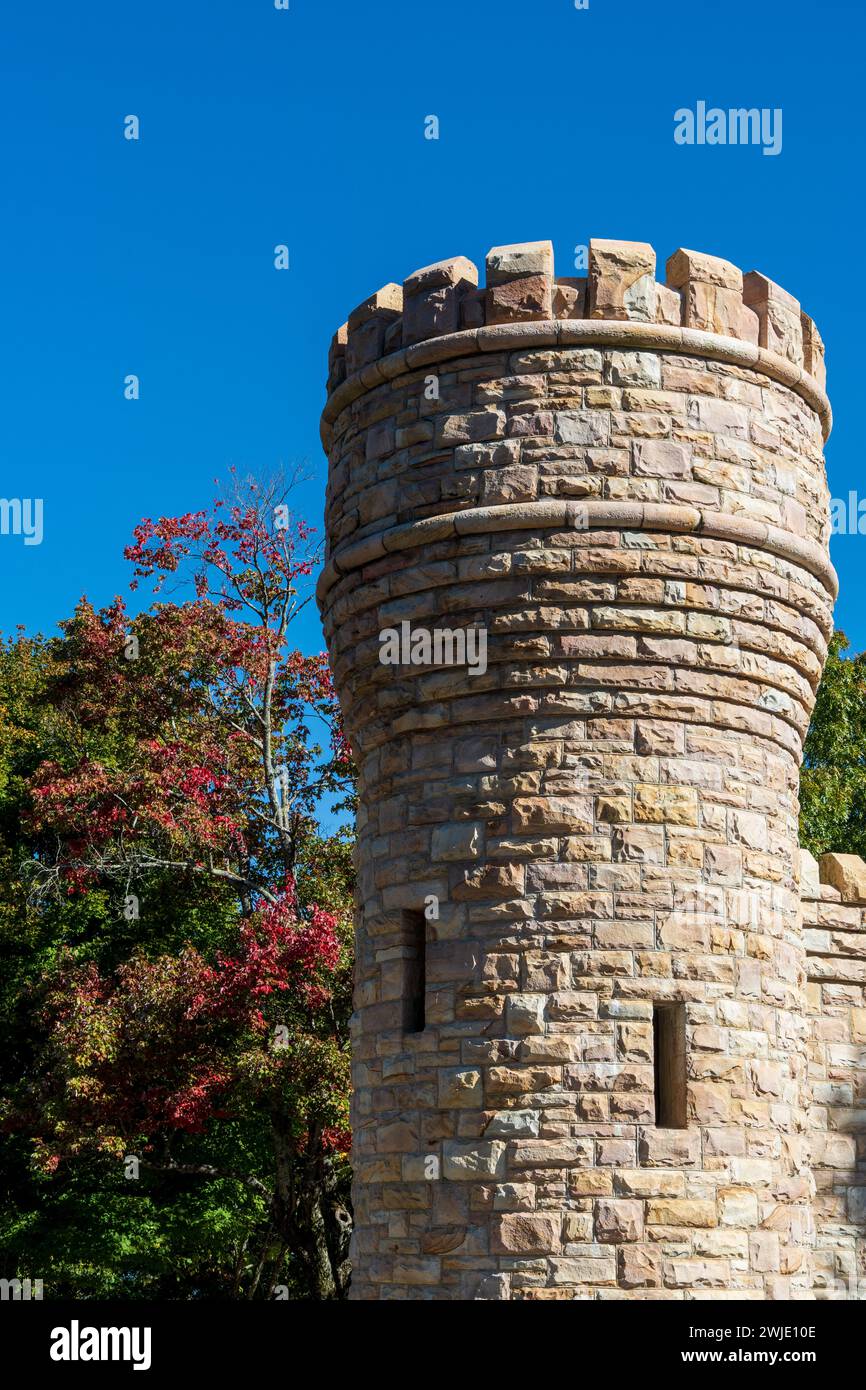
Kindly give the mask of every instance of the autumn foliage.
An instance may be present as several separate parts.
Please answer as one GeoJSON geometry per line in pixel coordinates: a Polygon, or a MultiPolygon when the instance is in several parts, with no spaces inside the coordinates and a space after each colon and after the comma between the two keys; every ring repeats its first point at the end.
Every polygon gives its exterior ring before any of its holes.
{"type": "Polygon", "coordinates": [[[233,1181],[255,1193],[262,1209],[234,1264],[231,1296],[262,1297],[284,1277],[313,1297],[341,1296],[347,1279],[348,1017],[350,986],[350,871],[345,831],[323,836],[318,820],[325,803],[351,804],[351,764],[326,659],[291,647],[289,629],[306,604],[318,557],[309,528],[290,517],[281,489],[246,483],[205,511],[141,522],[126,553],[134,568],[133,586],[151,585],[152,604],[132,617],[120,597],[100,612],[83,600],[47,651],[39,757],[26,776],[22,823],[32,849],[27,864],[28,910],[41,917],[75,908],[76,923],[106,904],[118,923],[115,941],[60,938],[37,992],[41,1046],[5,1114],[7,1131],[30,1134],[35,1163],[49,1175],[90,1160],[120,1164],[131,1155],[149,1172],[233,1181]],[[254,1138],[233,1156],[227,1139],[246,1126],[269,1135],[268,1158],[249,1161],[254,1138]]]}

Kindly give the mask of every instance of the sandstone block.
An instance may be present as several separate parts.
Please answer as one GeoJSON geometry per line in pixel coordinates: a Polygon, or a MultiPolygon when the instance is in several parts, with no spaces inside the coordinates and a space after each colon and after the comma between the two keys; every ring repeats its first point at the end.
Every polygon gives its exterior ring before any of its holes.
{"type": "Polygon", "coordinates": [[[486,473],[484,476],[482,500],[485,505],[533,499],[538,493],[538,469],[526,466],[517,466],[499,470],[494,473],[486,473]]]}
{"type": "Polygon", "coordinates": [[[625,1245],[618,1252],[619,1281],[624,1289],[659,1288],[662,1282],[661,1272],[662,1266],[661,1253],[649,1246],[637,1246],[625,1245]]]}
{"type": "Polygon", "coordinates": [[[561,991],[551,995],[548,1006],[549,1017],[553,1020],[582,1019],[594,1018],[598,1009],[598,1004],[596,995],[590,992],[585,993],[566,991],[561,991]]]}
{"type": "Polygon", "coordinates": [[[627,1199],[600,1199],[595,1205],[595,1224],[597,1241],[604,1244],[615,1244],[640,1241],[643,1236],[643,1206],[641,1202],[627,1199]]]}
{"type": "Polygon", "coordinates": [[[526,1094],[556,1086],[561,1080],[561,1068],[536,1066],[520,1067],[502,1067],[498,1066],[489,1068],[487,1076],[487,1096],[489,1102],[499,1097],[526,1094]]]}
{"type": "Polygon", "coordinates": [[[491,1234],[491,1250],[495,1253],[518,1255],[553,1253],[560,1249],[560,1222],[555,1215],[539,1214],[521,1214],[502,1215],[493,1226],[491,1234]]]}
{"type": "Polygon", "coordinates": [[[820,870],[818,862],[808,851],[801,847],[799,851],[800,885],[802,899],[820,900],[820,870]]]}
{"type": "Polygon", "coordinates": [[[474,263],[463,256],[459,256],[437,262],[415,271],[403,281],[404,309],[406,300],[436,289],[445,289],[466,286],[478,287],[478,271],[474,263]]]}
{"type": "Polygon", "coordinates": [[[512,1146],[509,1158],[510,1168],[533,1168],[585,1167],[592,1159],[592,1144],[590,1140],[577,1139],[569,1140],[555,1140],[519,1141],[512,1146]]]}
{"type": "Polygon", "coordinates": [[[689,475],[691,464],[691,449],[687,445],[666,441],[653,441],[645,440],[636,442],[633,446],[634,472],[636,476],[655,477],[668,479],[683,478],[689,475]]]}
{"type": "Polygon", "coordinates": [[[786,358],[801,367],[804,361],[803,335],[799,302],[779,286],[757,272],[749,272],[743,279],[744,303],[757,313],[759,325],[759,345],[786,358]]]}
{"type": "Polygon", "coordinates": [[[556,319],[584,319],[587,315],[587,302],[588,282],[586,278],[566,278],[558,278],[553,287],[553,314],[556,319]]]}
{"type": "Polygon", "coordinates": [[[536,1191],[534,1183],[506,1183],[498,1184],[494,1191],[494,1210],[501,1211],[526,1211],[533,1210],[535,1206],[536,1191]]]}
{"type": "Polygon", "coordinates": [[[385,338],[388,327],[400,317],[403,307],[403,296],[402,287],[396,284],[389,284],[361,303],[349,316],[347,327],[347,340],[345,352],[346,370],[351,375],[382,356],[385,350],[385,338]]]}
{"type": "Polygon", "coordinates": [[[698,822],[698,812],[697,793],[694,788],[644,785],[639,784],[634,789],[634,818],[636,822],[666,823],[674,825],[695,826],[698,822]]]}
{"type": "Polygon", "coordinates": [[[780,1258],[780,1244],[779,1237],[776,1233],[769,1231],[758,1231],[752,1233],[749,1238],[749,1258],[751,1267],[760,1273],[773,1272],[779,1272],[781,1267],[780,1258]]]}
{"type": "Polygon", "coordinates": [[[645,243],[592,239],[590,243],[589,276],[589,317],[595,319],[635,320],[654,323],[656,317],[655,250],[645,243]]]}
{"type": "Polygon", "coordinates": [[[696,1130],[660,1130],[647,1129],[641,1133],[639,1140],[639,1152],[643,1162],[654,1167],[665,1168],[689,1168],[699,1161],[701,1148],[700,1135],[696,1130]]]}
{"type": "Polygon", "coordinates": [[[538,1136],[540,1121],[538,1112],[531,1110],[503,1110],[494,1115],[485,1127],[484,1137],[488,1139],[497,1138],[507,1139],[520,1138],[533,1138],[538,1136]]]}
{"type": "Polygon", "coordinates": [[[461,324],[461,296],[457,287],[443,287],[416,294],[406,300],[402,325],[402,346],[406,347],[429,338],[459,331],[461,324]]]}
{"type": "Polygon", "coordinates": [[[431,848],[432,861],[455,861],[478,858],[482,851],[483,843],[483,824],[479,822],[455,822],[437,827],[433,833],[431,848]]]}
{"type": "Polygon", "coordinates": [[[423,1286],[434,1287],[439,1285],[441,1278],[441,1267],[440,1260],[436,1258],[414,1258],[407,1256],[401,1256],[394,1260],[393,1268],[389,1273],[382,1271],[393,1283],[414,1286],[423,1286]]]}
{"type": "Polygon", "coordinates": [[[543,276],[553,279],[554,267],[554,255],[552,241],[539,241],[495,247],[488,252],[486,259],[486,277],[488,286],[502,284],[528,277],[543,276]]]}
{"type": "Polygon", "coordinates": [[[455,1140],[446,1140],[443,1146],[443,1176],[453,1181],[472,1181],[481,1178],[499,1178],[505,1176],[506,1146],[503,1141],[484,1141],[466,1142],[455,1140]]]}
{"type": "Polygon", "coordinates": [[[711,1259],[707,1260],[682,1258],[663,1261],[663,1274],[665,1286],[676,1288],[700,1288],[717,1289],[726,1287],[730,1281],[730,1266],[728,1261],[723,1259],[711,1259]]]}
{"type": "Polygon", "coordinates": [[[565,1211],[562,1217],[562,1241],[564,1245],[592,1243],[593,1234],[593,1217],[591,1212],[565,1211]]]}
{"type": "Polygon", "coordinates": [[[683,324],[688,327],[738,338],[757,343],[759,330],[758,316],[743,302],[743,276],[738,268],[725,260],[680,248],[667,262],[666,272],[668,285],[678,290],[682,297],[683,324]]]}
{"type": "Polygon", "coordinates": [[[593,447],[607,445],[610,437],[610,423],[609,416],[592,411],[563,411],[555,413],[555,438],[558,443],[582,445],[593,447]]]}
{"type": "Polygon", "coordinates": [[[866,865],[859,855],[828,853],[821,856],[819,863],[819,868],[821,883],[830,885],[839,891],[844,903],[866,903],[866,865]]]}
{"type": "Polygon", "coordinates": [[[579,797],[526,797],[516,798],[512,804],[513,829],[516,834],[529,834],[538,832],[589,833],[593,829],[591,802],[589,798],[579,797]]]}
{"type": "Polygon", "coordinates": [[[437,428],[436,442],[438,446],[473,443],[499,439],[505,434],[506,420],[505,412],[494,408],[474,411],[466,414],[449,415],[439,421],[437,428]]]}
{"type": "Polygon", "coordinates": [[[801,325],[803,338],[804,368],[809,374],[813,376],[822,388],[826,387],[825,346],[816,325],[807,315],[801,313],[801,325]]]}
{"type": "Polygon", "coordinates": [[[645,1169],[626,1170],[622,1169],[616,1174],[615,1185],[618,1192],[624,1196],[640,1198],[653,1197],[683,1197],[685,1192],[685,1179],[683,1174],[662,1170],[656,1171],[645,1169]]]}
{"type": "Polygon", "coordinates": [[[506,1025],[509,1033],[520,1035],[537,1034],[543,1032],[546,996],[541,994],[513,994],[508,997],[506,1004],[506,1025]]]}
{"type": "Polygon", "coordinates": [[[492,248],[486,259],[487,291],[487,324],[525,320],[551,319],[553,315],[553,250],[551,242],[537,242],[492,248]]]}
{"type": "Polygon", "coordinates": [[[553,1284],[578,1285],[584,1284],[604,1286],[614,1284],[616,1279],[616,1264],[615,1255],[612,1251],[610,1258],[555,1259],[551,1261],[551,1276],[553,1284]]]}
{"type": "Polygon", "coordinates": [[[481,1073],[477,1070],[457,1068],[444,1068],[437,1071],[438,1093],[438,1102],[440,1106],[452,1108],[479,1108],[482,1102],[482,1086],[481,1073]]]}
{"type": "Polygon", "coordinates": [[[487,323],[492,324],[532,320],[545,320],[553,317],[553,294],[551,280],[541,274],[513,280],[489,287],[487,291],[487,323]]]}
{"type": "Polygon", "coordinates": [[[647,1222],[651,1225],[694,1227],[714,1227],[717,1223],[716,1203],[711,1200],[658,1199],[647,1202],[647,1222]]]}
{"type": "Polygon", "coordinates": [[[681,327],[683,311],[682,297],[679,291],[673,288],[657,283],[656,287],[657,299],[657,309],[656,316],[657,322],[681,327]]]}
{"type": "Polygon", "coordinates": [[[517,865],[492,865],[488,864],[475,869],[464,869],[463,880],[452,887],[451,896],[455,902],[475,900],[496,901],[507,901],[521,896],[523,891],[523,869],[517,865]]]}

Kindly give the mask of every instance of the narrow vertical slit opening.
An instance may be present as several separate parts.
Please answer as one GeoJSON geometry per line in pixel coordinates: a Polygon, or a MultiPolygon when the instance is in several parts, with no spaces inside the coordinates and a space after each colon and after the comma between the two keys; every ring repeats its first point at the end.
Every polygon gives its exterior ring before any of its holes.
{"type": "Polygon", "coordinates": [[[427,944],[426,919],[422,911],[403,911],[404,956],[403,999],[403,1030],[407,1035],[423,1032],[426,1026],[426,962],[427,944]]]}
{"type": "Polygon", "coordinates": [[[681,1003],[654,1004],[653,1014],[655,1115],[656,1126],[662,1128],[687,1129],[687,1091],[686,1024],[685,1005],[681,1003]]]}

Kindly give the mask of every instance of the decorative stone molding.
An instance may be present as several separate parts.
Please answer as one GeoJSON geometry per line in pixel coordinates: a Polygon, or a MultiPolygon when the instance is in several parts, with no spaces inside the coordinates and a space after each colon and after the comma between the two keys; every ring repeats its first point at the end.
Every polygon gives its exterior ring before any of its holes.
{"type": "Polygon", "coordinates": [[[320,602],[340,576],[398,550],[410,549],[461,534],[486,534],[537,526],[560,526],[591,531],[609,527],[698,534],[765,549],[781,558],[796,561],[821,581],[833,601],[838,595],[838,577],[824,549],[812,542],[792,536],[778,528],[737,517],[673,504],[632,503],[590,500],[582,502],[536,501],[474,509],[469,512],[430,517],[417,522],[393,527],[333,554],[317,582],[317,596],[320,602]]]}

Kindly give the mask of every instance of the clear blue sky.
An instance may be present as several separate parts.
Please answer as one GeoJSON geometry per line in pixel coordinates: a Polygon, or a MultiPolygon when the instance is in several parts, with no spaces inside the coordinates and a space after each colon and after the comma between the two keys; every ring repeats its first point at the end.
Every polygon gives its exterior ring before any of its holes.
{"type": "MultiPolygon", "coordinates": [[[[560,273],[569,274],[574,246],[594,236],[650,241],[662,258],[682,244],[761,270],[798,296],[825,336],[836,425],[828,450],[832,493],[844,497],[862,477],[862,301],[864,5],[844,0],[592,0],[585,12],[566,0],[293,0],[287,13],[265,0],[32,1],[5,8],[0,49],[2,244],[0,496],[44,497],[46,539],[37,548],[0,536],[0,628],[52,629],[83,592],[102,605],[129,582],[122,549],[140,516],[196,509],[210,500],[214,475],[307,461],[315,476],[302,497],[308,519],[320,525],[325,470],[317,433],[331,332],[367,293],[434,260],[462,252],[481,263],[489,245],[551,237],[560,273]],[[673,142],[673,112],[701,99],[718,106],[783,108],[783,150],[773,159],[756,148],[681,148],[673,142]],[[141,376],[141,400],[124,401],[122,380],[130,372],[141,376]],[[276,243],[290,246],[291,271],[272,268],[276,243]],[[138,143],[122,138],[128,113],[142,121],[138,143]],[[429,113],[441,119],[439,142],[422,138],[429,113]]],[[[833,542],[843,587],[836,618],[858,648],[866,647],[861,536],[833,542]]],[[[302,645],[320,647],[317,619],[310,612],[302,645]]]]}

